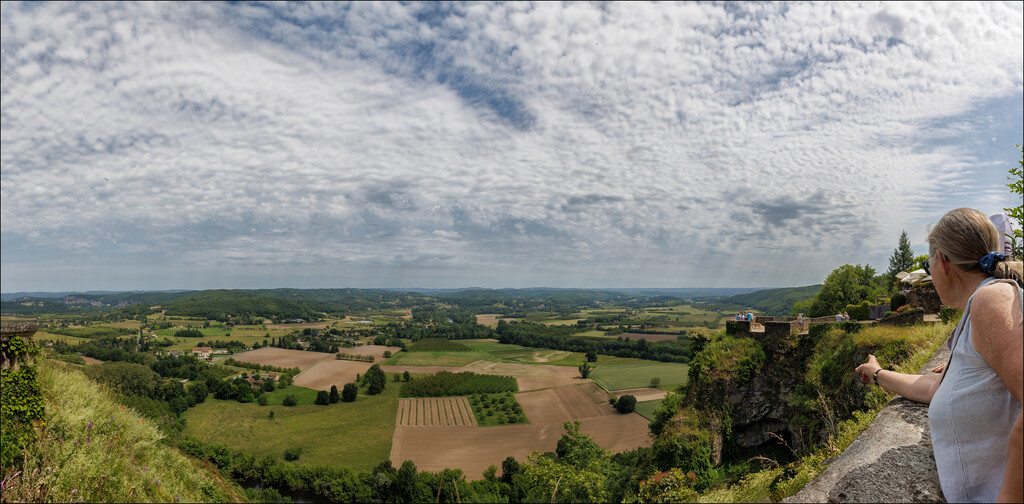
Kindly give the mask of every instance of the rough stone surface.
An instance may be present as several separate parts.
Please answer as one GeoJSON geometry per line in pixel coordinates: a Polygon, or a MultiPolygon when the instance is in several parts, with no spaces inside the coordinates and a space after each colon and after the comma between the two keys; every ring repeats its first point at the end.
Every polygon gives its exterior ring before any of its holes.
{"type": "MultiPolygon", "coordinates": [[[[12,338],[20,338],[29,340],[39,327],[34,323],[17,322],[13,323],[5,322],[0,325],[0,340],[5,348],[12,338]]],[[[11,369],[16,371],[24,365],[34,365],[34,358],[30,355],[8,355],[6,352],[0,351],[0,369],[6,370],[11,369]]]]}
{"type": "MultiPolygon", "coordinates": [[[[926,405],[898,397],[885,406],[873,423],[817,477],[796,494],[783,500],[785,502],[945,502],[940,488],[930,437],[926,405]]],[[[932,368],[948,360],[948,351],[943,345],[936,354],[919,370],[918,374],[931,373],[932,368]]]]}

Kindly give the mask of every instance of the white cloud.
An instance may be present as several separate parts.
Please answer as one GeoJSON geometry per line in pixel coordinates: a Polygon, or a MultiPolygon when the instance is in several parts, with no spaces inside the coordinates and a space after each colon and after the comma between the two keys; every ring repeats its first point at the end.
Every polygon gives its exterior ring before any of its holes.
{"type": "Polygon", "coordinates": [[[154,256],[169,271],[214,271],[221,265],[327,270],[311,277],[345,284],[355,276],[335,270],[341,263],[364,271],[362,278],[414,285],[427,278],[446,284],[536,285],[788,285],[814,283],[841,262],[876,262],[890,252],[901,229],[919,227],[959,202],[949,196],[954,185],[996,198],[1003,179],[980,182],[971,169],[1000,174],[990,150],[954,141],[968,134],[1011,139],[1018,131],[981,130],[1019,121],[1019,112],[998,109],[987,122],[970,116],[990,102],[1021,95],[1024,68],[1020,4],[632,4],[356,4],[98,4],[3,5],[2,211],[5,291],[12,270],[44,272],[31,261],[32,250],[53,250],[90,268],[112,254],[132,261],[154,256]],[[500,266],[533,273],[495,275],[500,266]]]}

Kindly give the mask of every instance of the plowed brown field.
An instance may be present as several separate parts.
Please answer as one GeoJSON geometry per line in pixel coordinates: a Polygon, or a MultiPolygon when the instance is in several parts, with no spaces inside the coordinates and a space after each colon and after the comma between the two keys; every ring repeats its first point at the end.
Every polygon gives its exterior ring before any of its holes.
{"type": "MultiPolygon", "coordinates": [[[[416,427],[402,426],[396,427],[390,457],[391,462],[412,460],[419,470],[438,471],[448,468],[458,468],[463,470],[469,479],[477,479],[489,465],[497,465],[509,455],[520,461],[525,461],[528,454],[534,451],[554,451],[558,440],[565,431],[560,423],[532,423],[526,424],[471,428],[467,427],[416,427]]],[[[581,425],[581,432],[590,436],[600,447],[618,452],[634,449],[641,446],[650,446],[646,419],[634,413],[623,415],[617,414],[583,419],[581,425]]]]}
{"type": "Polygon", "coordinates": [[[267,364],[284,368],[297,367],[302,370],[322,359],[326,357],[333,359],[333,354],[327,353],[284,349],[272,347],[266,347],[238,354],[232,357],[239,362],[250,362],[262,364],[267,364]]]}
{"type": "Polygon", "coordinates": [[[340,390],[348,383],[355,382],[357,374],[364,374],[372,365],[371,363],[345,360],[338,360],[333,357],[327,357],[302,373],[294,378],[294,384],[300,386],[318,390],[329,390],[332,384],[340,390]]]}
{"type": "Polygon", "coordinates": [[[558,424],[575,419],[582,419],[615,413],[614,408],[606,402],[601,405],[595,404],[579,387],[570,385],[560,387],[516,394],[516,399],[520,404],[526,416],[531,423],[554,423],[558,424]]]}
{"type": "Polygon", "coordinates": [[[608,403],[609,400],[615,397],[606,391],[599,385],[592,381],[588,380],[577,387],[592,400],[596,404],[603,404],[608,403]]]}
{"type": "Polygon", "coordinates": [[[377,361],[381,360],[385,351],[390,351],[393,355],[402,349],[399,347],[390,347],[374,345],[364,345],[354,348],[340,348],[339,353],[359,355],[373,355],[377,361]]]}
{"type": "Polygon", "coordinates": [[[659,388],[639,388],[635,389],[631,389],[617,390],[613,393],[618,397],[625,395],[632,395],[639,401],[646,401],[662,399],[667,395],[667,391],[659,388]]]}
{"type": "Polygon", "coordinates": [[[400,400],[396,420],[396,426],[441,427],[478,426],[466,397],[446,397],[444,398],[417,398],[400,400]]]}

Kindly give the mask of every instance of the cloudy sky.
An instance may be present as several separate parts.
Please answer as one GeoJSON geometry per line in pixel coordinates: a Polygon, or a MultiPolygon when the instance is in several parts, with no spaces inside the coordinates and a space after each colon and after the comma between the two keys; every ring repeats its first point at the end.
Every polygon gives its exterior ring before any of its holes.
{"type": "Polygon", "coordinates": [[[949,209],[969,205],[991,215],[1016,202],[1004,184],[1024,142],[1024,18],[1021,3],[806,4],[790,3],[431,4],[2,3],[2,171],[2,291],[321,287],[769,287],[817,284],[838,265],[867,263],[883,271],[903,229],[918,253],[924,253],[927,228],[949,209]]]}

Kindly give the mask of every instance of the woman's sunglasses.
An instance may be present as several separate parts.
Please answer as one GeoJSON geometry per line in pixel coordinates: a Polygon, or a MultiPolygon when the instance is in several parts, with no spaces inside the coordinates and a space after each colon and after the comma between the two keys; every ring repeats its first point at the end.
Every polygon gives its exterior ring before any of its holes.
{"type": "Polygon", "coordinates": [[[936,251],[928,255],[928,260],[923,261],[922,266],[926,274],[926,275],[931,275],[930,270],[930,259],[938,252],[936,249],[936,251]]]}

